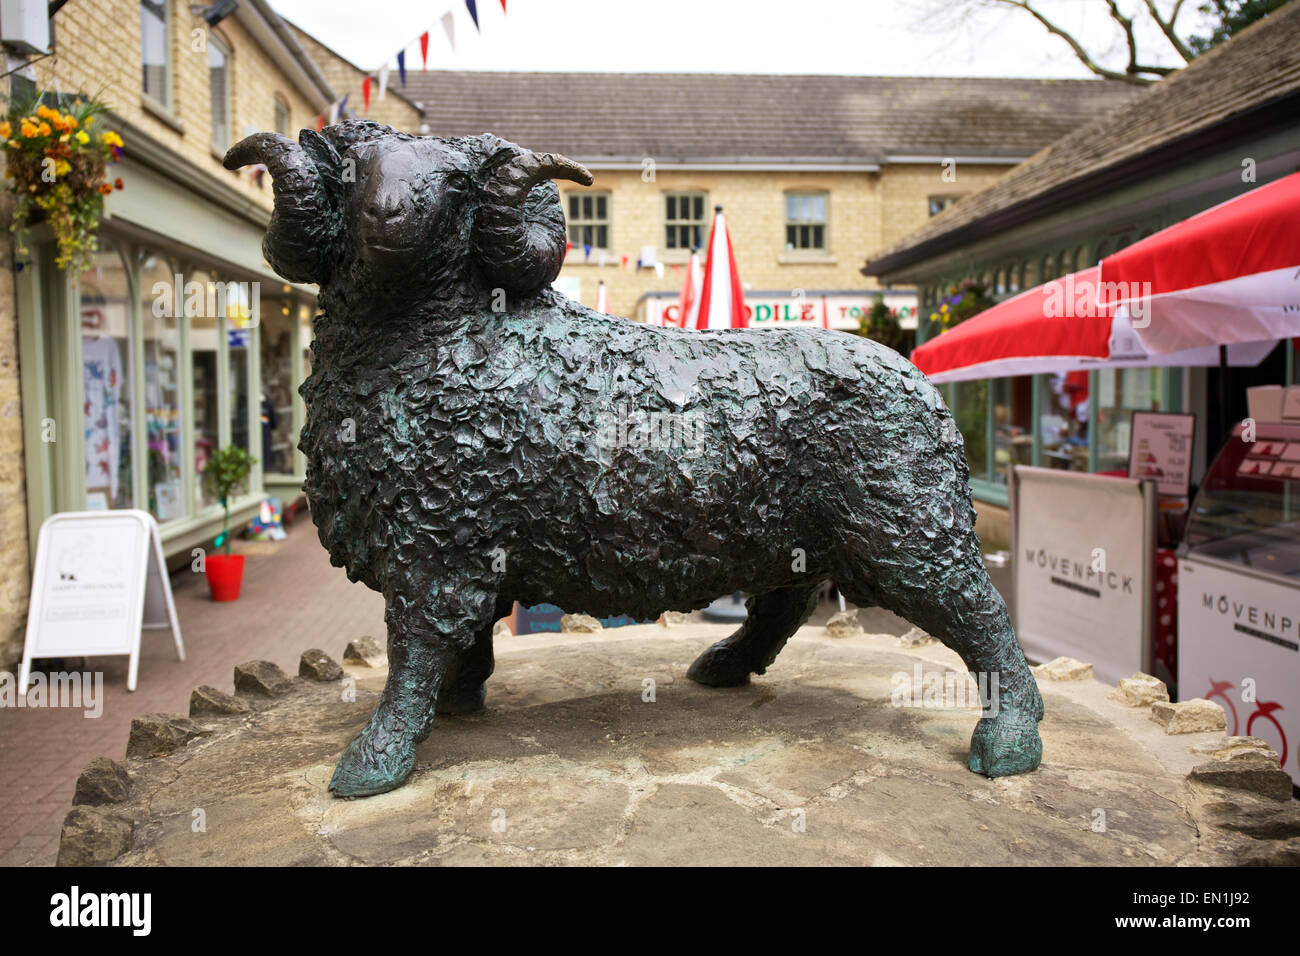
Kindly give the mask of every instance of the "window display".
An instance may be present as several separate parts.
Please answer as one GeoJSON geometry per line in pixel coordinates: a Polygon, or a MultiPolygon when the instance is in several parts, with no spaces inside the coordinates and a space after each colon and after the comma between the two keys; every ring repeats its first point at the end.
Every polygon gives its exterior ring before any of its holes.
{"type": "Polygon", "coordinates": [[[1160,368],[1133,368],[1129,369],[1104,369],[1097,372],[1097,404],[1098,458],[1097,467],[1099,471],[1126,470],[1128,465],[1131,430],[1131,412],[1136,411],[1163,411],[1161,400],[1168,371],[1160,368]]]}
{"type": "Polygon", "coordinates": [[[81,329],[83,420],[86,510],[133,508],[131,368],[132,340],[127,276],[120,257],[109,243],[96,254],[93,266],[81,274],[79,310],[81,329]]]}
{"type": "Polygon", "coordinates": [[[1033,443],[1032,399],[1033,379],[1030,375],[993,380],[995,440],[995,468],[992,480],[1005,486],[1007,479],[1007,466],[1013,464],[1030,465],[1033,461],[1033,443]]]}
{"type": "Polygon", "coordinates": [[[1064,470],[1088,471],[1089,371],[1075,371],[1070,373],[1040,376],[1040,417],[1039,421],[1044,461],[1047,466],[1064,470]]]}
{"type": "MultiPolygon", "coordinates": [[[[192,369],[192,376],[195,510],[201,510],[215,503],[215,499],[204,490],[201,475],[208,462],[220,445],[220,413],[218,345],[219,324],[216,315],[196,314],[189,317],[189,333],[192,369]]],[[[213,281],[210,274],[200,271],[192,273],[191,280],[200,283],[204,289],[213,281]]]]}
{"type": "Polygon", "coordinates": [[[293,305],[290,299],[264,297],[262,302],[260,336],[262,387],[261,403],[262,455],[266,473],[293,474],[293,395],[298,383],[293,380],[293,305]]]}
{"type": "Polygon", "coordinates": [[[155,295],[154,290],[159,283],[173,284],[174,269],[170,262],[159,256],[149,256],[142,262],[139,286],[143,334],[145,391],[145,424],[147,436],[147,481],[148,509],[160,523],[184,517],[186,509],[183,493],[181,377],[182,373],[181,346],[178,311],[170,301],[155,295]]]}

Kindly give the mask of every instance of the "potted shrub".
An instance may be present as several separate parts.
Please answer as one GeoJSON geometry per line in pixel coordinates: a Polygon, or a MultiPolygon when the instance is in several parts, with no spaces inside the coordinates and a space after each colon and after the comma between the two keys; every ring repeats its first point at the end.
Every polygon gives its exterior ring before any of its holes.
{"type": "Polygon", "coordinates": [[[103,210],[103,197],[122,187],[122,179],[109,176],[107,166],[120,160],[124,144],[119,135],[96,122],[106,109],[102,103],[77,98],[68,104],[60,99],[48,103],[39,95],[29,102],[13,103],[0,123],[0,141],[5,151],[7,179],[16,200],[11,227],[16,237],[15,254],[21,259],[26,253],[26,230],[34,221],[43,220],[49,223],[58,246],[57,267],[79,273],[91,264],[98,245],[97,232],[103,210]]]}
{"type": "Polygon", "coordinates": [[[239,598],[245,556],[232,554],[229,500],[236,491],[245,489],[250,471],[256,460],[246,450],[236,446],[228,446],[217,451],[208,461],[202,473],[203,488],[217,498],[224,511],[223,532],[214,543],[215,548],[224,546],[224,553],[215,553],[207,556],[204,565],[211,596],[214,601],[233,601],[239,598]]]}

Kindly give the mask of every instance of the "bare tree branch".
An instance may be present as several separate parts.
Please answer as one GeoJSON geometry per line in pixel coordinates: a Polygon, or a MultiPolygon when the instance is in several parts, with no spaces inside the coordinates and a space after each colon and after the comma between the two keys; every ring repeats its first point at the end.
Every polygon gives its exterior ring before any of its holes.
{"type": "Polygon", "coordinates": [[[1144,0],[1150,15],[1174,48],[1185,62],[1190,62],[1196,54],[1179,38],[1175,30],[1175,24],[1185,0],[1178,0],[1173,9],[1167,21],[1161,18],[1155,0],[1144,0]]]}
{"type": "MultiPolygon", "coordinates": [[[[1021,9],[1030,14],[1052,34],[1062,39],[1070,46],[1078,60],[1093,73],[1104,78],[1125,82],[1136,85],[1148,85],[1154,81],[1147,77],[1140,72],[1150,72],[1163,75],[1170,71],[1165,68],[1145,68],[1137,65],[1131,19],[1127,29],[1130,51],[1129,68],[1124,72],[1110,70],[1097,63],[1076,39],[1067,31],[1052,21],[1031,5],[1030,0],[993,0],[997,3],[1021,9]]],[[[1115,0],[1107,0],[1111,7],[1112,14],[1120,16],[1120,23],[1124,22],[1115,5],[1115,0]]]]}

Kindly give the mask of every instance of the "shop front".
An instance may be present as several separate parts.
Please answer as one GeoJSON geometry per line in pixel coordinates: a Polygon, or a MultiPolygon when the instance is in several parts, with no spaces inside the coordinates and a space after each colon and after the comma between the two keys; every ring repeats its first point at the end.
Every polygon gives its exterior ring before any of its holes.
{"type": "Polygon", "coordinates": [[[298,497],[305,466],[293,443],[304,413],[295,389],[308,370],[314,290],[283,283],[262,261],[259,248],[266,214],[215,181],[208,190],[184,187],[146,163],[127,159],[118,166],[127,188],[111,198],[99,236],[99,250],[89,268],[77,276],[55,268],[52,243],[38,234],[16,276],[24,398],[26,437],[29,536],[34,548],[40,523],[55,512],[136,508],[158,520],[166,553],[177,558],[211,542],[221,528],[221,508],[202,480],[204,467],[217,449],[234,444],[258,458],[245,492],[232,502],[232,519],[240,523],[256,513],[263,499],[272,494],[288,505],[298,497]]]}

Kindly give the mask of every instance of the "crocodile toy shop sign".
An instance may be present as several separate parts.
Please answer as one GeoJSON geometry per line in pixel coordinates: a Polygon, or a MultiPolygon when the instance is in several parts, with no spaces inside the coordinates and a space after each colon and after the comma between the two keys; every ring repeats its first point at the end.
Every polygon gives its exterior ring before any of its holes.
{"type": "MultiPolygon", "coordinates": [[[[745,296],[745,319],[751,327],[826,327],[843,330],[858,330],[862,319],[869,313],[875,302],[876,294],[823,294],[810,290],[802,293],[796,291],[790,294],[750,293],[745,296]]],[[[678,296],[648,297],[645,301],[645,320],[654,325],[680,325],[680,302],[678,296]]],[[[909,293],[885,293],[882,298],[904,328],[916,328],[917,296],[909,293]]]]}

